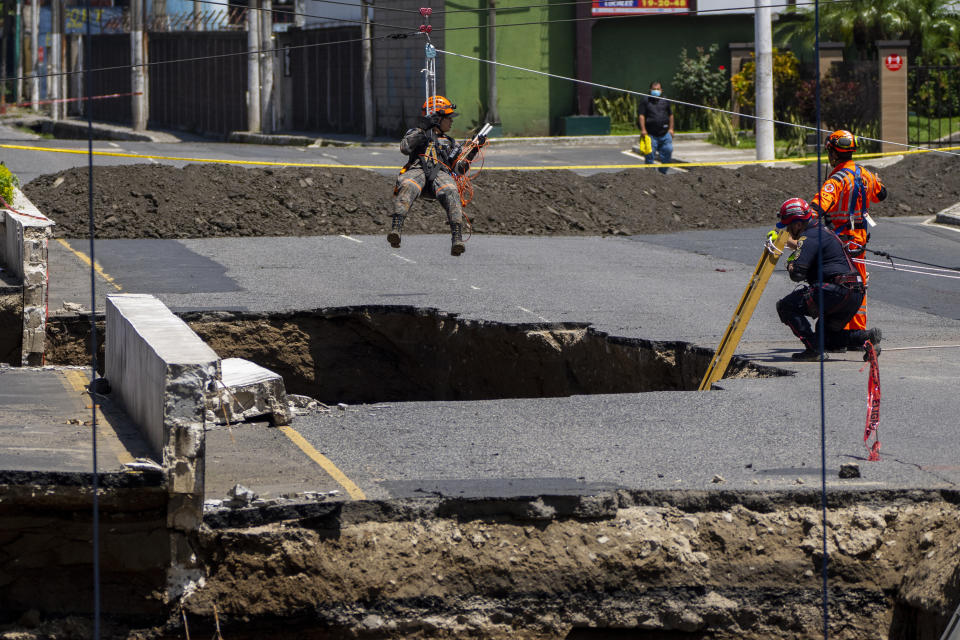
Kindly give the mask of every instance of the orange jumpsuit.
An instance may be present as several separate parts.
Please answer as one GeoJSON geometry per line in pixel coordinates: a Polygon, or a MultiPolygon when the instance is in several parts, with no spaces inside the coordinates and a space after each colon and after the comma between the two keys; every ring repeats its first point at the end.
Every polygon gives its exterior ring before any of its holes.
{"type": "MultiPolygon", "coordinates": [[[[869,236],[867,225],[869,205],[883,200],[886,196],[886,189],[877,175],[851,160],[848,160],[837,164],[816,195],[812,199],[811,204],[815,212],[826,220],[844,243],[853,258],[861,258],[869,236]]],[[[844,329],[858,330],[867,329],[867,298],[865,294],[860,308],[844,329]]],[[[856,260],[854,264],[865,284],[867,280],[866,265],[856,260]]]]}

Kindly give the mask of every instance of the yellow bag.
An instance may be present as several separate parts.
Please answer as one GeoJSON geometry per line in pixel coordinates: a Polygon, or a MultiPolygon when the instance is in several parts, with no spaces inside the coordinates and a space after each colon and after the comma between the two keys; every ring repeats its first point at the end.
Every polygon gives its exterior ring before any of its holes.
{"type": "Polygon", "coordinates": [[[639,139],[638,146],[639,151],[640,155],[648,155],[652,153],[652,144],[651,139],[649,135],[641,135],[639,139]]]}

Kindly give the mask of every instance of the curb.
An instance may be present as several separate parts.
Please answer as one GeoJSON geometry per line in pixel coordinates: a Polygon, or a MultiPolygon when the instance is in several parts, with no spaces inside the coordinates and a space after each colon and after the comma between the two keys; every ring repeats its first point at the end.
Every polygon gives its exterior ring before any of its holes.
{"type": "MultiPolygon", "coordinates": [[[[33,129],[39,128],[41,133],[52,134],[55,138],[66,139],[87,139],[90,126],[86,121],[71,119],[54,120],[44,116],[28,116],[2,120],[6,124],[33,129]]],[[[175,142],[180,141],[175,136],[147,130],[141,132],[125,127],[94,122],[92,128],[94,139],[157,142],[175,142]]]]}
{"type": "Polygon", "coordinates": [[[953,225],[956,226],[960,226],[960,203],[957,203],[937,213],[935,220],[936,223],[953,225]]]}

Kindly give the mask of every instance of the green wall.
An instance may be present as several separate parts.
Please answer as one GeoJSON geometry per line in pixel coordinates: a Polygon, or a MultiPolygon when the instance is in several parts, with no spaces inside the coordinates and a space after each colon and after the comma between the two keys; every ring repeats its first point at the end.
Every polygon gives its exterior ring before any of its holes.
{"type": "MultiPolygon", "coordinates": [[[[753,14],[682,16],[656,14],[647,16],[597,20],[593,27],[593,82],[645,92],[652,80],[660,79],[668,96],[682,47],[692,56],[697,46],[718,45],[717,64],[729,65],[729,42],[751,42],[754,37],[753,14]]],[[[528,0],[497,0],[497,61],[508,64],[567,77],[575,76],[575,8],[569,1],[558,0],[533,3],[528,0]]],[[[497,66],[498,108],[504,135],[535,136],[558,134],[559,117],[576,114],[576,83],[519,70],[497,66]]],[[[444,82],[447,97],[457,104],[461,116],[455,121],[453,133],[461,137],[483,124],[487,98],[487,64],[447,55],[444,82]]],[[[444,5],[446,24],[446,46],[449,51],[490,60],[487,43],[487,0],[447,0],[444,5]]],[[[594,95],[604,94],[606,90],[595,89],[594,95]]]]}
{"type": "MultiPolygon", "coordinates": [[[[572,77],[574,66],[574,22],[552,22],[574,17],[570,4],[555,6],[531,6],[529,0],[497,0],[497,61],[524,68],[572,77]]],[[[571,114],[574,109],[575,84],[522,70],[497,66],[498,108],[504,135],[547,136],[555,131],[558,116],[571,114]]],[[[479,125],[485,112],[488,93],[487,80],[487,64],[448,55],[445,80],[448,97],[456,103],[462,116],[455,121],[454,133],[461,135],[479,125]]],[[[455,30],[459,27],[486,26],[487,0],[447,0],[444,10],[483,9],[475,12],[447,13],[446,43],[450,51],[490,60],[486,28],[455,30]]]]}

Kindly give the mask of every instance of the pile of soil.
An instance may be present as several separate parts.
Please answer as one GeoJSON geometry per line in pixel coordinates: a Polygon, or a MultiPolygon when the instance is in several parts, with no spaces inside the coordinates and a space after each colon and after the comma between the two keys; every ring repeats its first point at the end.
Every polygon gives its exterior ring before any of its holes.
{"type": "MultiPolygon", "coordinates": [[[[226,165],[191,165],[180,169],[160,164],[94,168],[94,202],[96,233],[99,238],[198,238],[232,236],[287,236],[382,233],[389,227],[394,177],[359,169],[245,168],[226,165]]],[[[473,233],[560,235],[649,234],[702,228],[719,229],[772,224],[780,204],[792,196],[811,197],[817,188],[817,167],[791,168],[751,166],[733,170],[719,167],[692,167],[688,172],[665,175],[644,168],[583,177],[569,171],[484,171],[473,180],[475,195],[465,210],[472,221],[473,233]]],[[[873,210],[878,217],[932,214],[960,201],[960,160],[939,154],[919,154],[878,171],[891,196],[873,210]]],[[[77,168],[37,178],[24,187],[24,192],[40,210],[56,221],[55,235],[68,238],[87,238],[88,224],[87,168],[77,168]]],[[[404,228],[410,233],[446,233],[445,217],[438,203],[417,201],[404,228]]]]}

